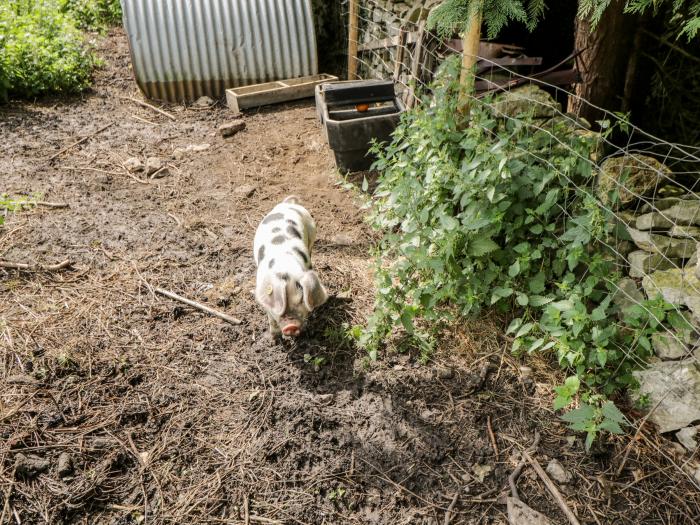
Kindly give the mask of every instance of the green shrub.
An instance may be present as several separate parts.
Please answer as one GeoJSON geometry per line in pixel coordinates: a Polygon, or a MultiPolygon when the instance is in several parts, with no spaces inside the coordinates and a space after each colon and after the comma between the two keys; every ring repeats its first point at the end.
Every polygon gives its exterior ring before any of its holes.
{"type": "Polygon", "coordinates": [[[513,352],[550,352],[571,375],[557,393],[556,409],[568,407],[578,395],[583,405],[568,415],[572,428],[589,432],[588,445],[599,430],[620,431],[621,414],[608,399],[636,382],[630,372],[642,366],[651,353],[650,336],[671,313],[665,304],[650,302],[621,314],[613,299],[617,280],[615,257],[606,245],[614,231],[614,217],[606,213],[593,194],[594,174],[591,154],[597,150],[597,136],[583,132],[564,117],[542,118],[540,105],[533,104],[516,118],[504,118],[490,98],[473,102],[469,126],[461,129],[457,108],[458,61],[450,61],[435,83],[433,98],[404,115],[390,145],[376,148],[380,178],[374,197],[372,219],[374,227],[383,232],[377,269],[377,295],[374,311],[359,341],[374,359],[380,346],[398,327],[427,353],[442,323],[489,308],[516,315],[508,329],[513,338],[513,352]]]}
{"type": "Polygon", "coordinates": [[[32,97],[52,92],[59,93],[73,93],[86,88],[89,84],[92,70],[96,64],[96,58],[85,42],[82,34],[76,27],[76,23],[70,14],[61,12],[58,4],[53,0],[9,0],[0,4],[0,98],[6,98],[8,94],[26,97],[32,97]]]}
{"type": "Polygon", "coordinates": [[[112,25],[121,23],[122,11],[120,0],[60,0],[63,12],[70,12],[78,22],[81,28],[92,30],[100,30],[112,25]]]}

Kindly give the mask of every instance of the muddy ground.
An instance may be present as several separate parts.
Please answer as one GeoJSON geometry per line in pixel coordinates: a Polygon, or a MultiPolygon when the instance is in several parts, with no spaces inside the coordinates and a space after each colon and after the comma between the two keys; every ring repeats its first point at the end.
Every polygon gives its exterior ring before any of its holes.
{"type": "MultiPolygon", "coordinates": [[[[132,78],[125,35],[116,30],[100,44],[105,63],[92,90],[79,97],[12,103],[0,108],[0,193],[38,194],[41,201],[69,204],[66,209],[41,205],[9,216],[0,233],[0,260],[47,264],[72,260],[72,269],[34,273],[0,270],[0,328],[3,357],[0,373],[0,522],[23,524],[251,523],[506,524],[507,479],[520,460],[520,451],[542,435],[534,457],[543,467],[556,457],[572,477],[558,488],[581,523],[693,523],[700,510],[688,479],[674,466],[673,448],[645,430],[632,445],[620,476],[615,475],[631,438],[606,439],[587,455],[581,437],[570,434],[550,409],[553,373],[545,362],[517,362],[507,354],[507,341],[487,319],[461,327],[425,366],[413,356],[390,352],[370,364],[345,336],[346,327],[362,322],[372,304],[371,260],[368,254],[374,238],[352,193],[342,189],[310,100],[246,113],[246,130],[225,140],[216,129],[233,118],[222,102],[211,108],[165,106],[174,120],[135,104],[129,97],[141,98],[132,78]],[[251,246],[256,224],[277,201],[292,193],[299,195],[318,221],[319,235],[313,261],[333,298],[313,316],[306,336],[294,343],[274,344],[266,334],[266,318],[253,301],[254,271],[251,246]],[[152,293],[148,285],[164,287],[242,319],[237,327],[152,293]],[[128,174],[122,165],[130,158],[160,158],[168,168],[151,180],[142,173],[128,174]],[[62,149],[99,130],[103,130],[61,154],[62,149]],[[175,152],[179,148],[204,144],[200,151],[175,152]],[[534,370],[530,377],[519,367],[526,364],[534,370]]],[[[559,524],[567,521],[535,471],[527,466],[518,482],[521,499],[559,524]]]]}

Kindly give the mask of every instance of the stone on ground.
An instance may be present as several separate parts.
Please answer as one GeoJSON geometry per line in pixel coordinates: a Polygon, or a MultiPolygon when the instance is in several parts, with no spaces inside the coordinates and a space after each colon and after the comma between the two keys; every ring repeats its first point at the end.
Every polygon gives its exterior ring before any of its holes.
{"type": "Polygon", "coordinates": [[[528,506],[519,499],[511,497],[507,497],[507,503],[508,521],[510,525],[551,525],[552,523],[546,516],[534,510],[528,506]]]}
{"type": "Polygon", "coordinates": [[[163,169],[164,165],[163,161],[157,157],[148,157],[146,161],[145,168],[146,175],[150,176],[151,175],[163,169]]]}
{"type": "Polygon", "coordinates": [[[132,157],[127,159],[124,163],[124,167],[130,172],[135,172],[144,170],[144,163],[139,159],[135,157],[132,157]]]}
{"type": "Polygon", "coordinates": [[[698,427],[687,427],[680,430],[675,434],[679,442],[690,452],[694,452],[698,445],[696,440],[698,433],[698,427]]]}
{"type": "Polygon", "coordinates": [[[661,254],[650,253],[642,250],[638,250],[629,253],[628,258],[630,269],[629,276],[635,278],[641,278],[648,274],[652,273],[659,270],[665,270],[680,267],[680,259],[670,259],[661,254]]]}
{"type": "Polygon", "coordinates": [[[700,419],[700,366],[694,358],[682,361],[663,361],[652,364],[645,370],[632,373],[640,384],[640,389],[633,394],[637,399],[641,396],[647,395],[649,400],[649,409],[653,409],[649,416],[650,420],[657,425],[662,433],[681,429],[700,419]]]}
{"type": "Polygon", "coordinates": [[[679,336],[673,333],[665,331],[661,331],[652,335],[652,346],[657,356],[663,359],[679,359],[687,356],[688,350],[681,340],[679,336]]]}
{"type": "Polygon", "coordinates": [[[637,217],[636,222],[636,228],[639,230],[666,230],[673,227],[674,223],[659,212],[651,212],[637,217]]]}
{"type": "Polygon", "coordinates": [[[661,253],[669,257],[690,258],[696,250],[696,244],[694,240],[690,239],[681,239],[668,237],[664,235],[655,234],[645,231],[629,228],[629,232],[635,244],[641,249],[653,253],[661,253]]]}
{"type": "Polygon", "coordinates": [[[639,290],[635,281],[629,278],[622,278],[617,284],[617,289],[613,297],[614,304],[618,306],[623,317],[632,307],[644,301],[644,297],[641,291],[639,290]]]}
{"type": "Polygon", "coordinates": [[[668,235],[678,238],[685,238],[689,239],[700,240],[700,227],[695,226],[679,225],[673,225],[668,232],[668,235]]]}
{"type": "Polygon", "coordinates": [[[215,104],[215,101],[211,98],[207,96],[203,96],[199,98],[191,105],[194,107],[204,108],[209,107],[215,104]]]}
{"type": "Polygon", "coordinates": [[[245,121],[240,119],[236,119],[228,123],[223,124],[218,128],[220,133],[223,137],[230,137],[245,129],[246,125],[245,121]]]}
{"type": "Polygon", "coordinates": [[[560,483],[565,484],[570,482],[572,478],[571,473],[566,470],[557,459],[552,459],[547,466],[546,471],[554,480],[560,483]]]}
{"type": "Polygon", "coordinates": [[[680,200],[678,203],[664,211],[665,215],[676,224],[687,225],[700,225],[700,201],[696,200],[680,200]]]}
{"type": "Polygon", "coordinates": [[[645,276],[642,281],[642,285],[648,297],[652,299],[662,296],[669,303],[681,306],[687,306],[697,316],[700,312],[700,279],[697,278],[694,272],[683,269],[669,269],[671,270],[657,271],[645,276]]]}
{"type": "Polygon", "coordinates": [[[598,190],[599,196],[603,203],[610,204],[609,194],[613,191],[617,191],[618,195],[617,205],[625,205],[634,201],[641,196],[647,195],[672,175],[670,169],[652,157],[636,154],[630,154],[606,159],[601,165],[598,180],[598,190]]]}

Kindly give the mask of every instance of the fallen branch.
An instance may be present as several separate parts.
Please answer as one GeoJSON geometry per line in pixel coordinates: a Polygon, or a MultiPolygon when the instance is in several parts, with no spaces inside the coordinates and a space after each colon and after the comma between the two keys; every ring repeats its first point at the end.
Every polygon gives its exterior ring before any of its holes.
{"type": "Polygon", "coordinates": [[[458,500],[461,489],[460,486],[455,493],[447,510],[445,513],[444,521],[444,525],[450,525],[451,520],[453,511],[456,504],[458,500]]]}
{"type": "Polygon", "coordinates": [[[5,261],[0,261],[0,268],[11,269],[33,272],[47,271],[49,272],[61,270],[72,266],[73,262],[69,260],[66,260],[53,265],[30,264],[5,261]]]}
{"type": "MultiPolygon", "coordinates": [[[[511,495],[513,498],[520,499],[519,494],[517,488],[517,481],[523,469],[527,462],[527,460],[523,458],[517,466],[509,476],[508,481],[511,491],[511,495]]],[[[531,453],[535,452],[539,444],[540,438],[540,433],[536,431],[534,439],[532,444],[528,449],[531,453]]]]}
{"type": "Polygon", "coordinates": [[[86,141],[90,138],[100,133],[110,127],[115,123],[112,122],[99,129],[93,133],[88,135],[77,141],[64,148],[50,157],[49,156],[48,161],[52,161],[57,157],[73,148],[74,147],[86,141]]]}
{"type": "Polygon", "coordinates": [[[130,100],[135,103],[144,107],[152,110],[168,118],[173,121],[176,121],[176,118],[171,114],[163,110],[143,101],[141,101],[132,97],[127,97],[126,99],[130,100]]]}
{"type": "Polygon", "coordinates": [[[495,457],[498,458],[499,454],[499,450],[497,444],[496,438],[492,427],[491,419],[490,415],[488,416],[487,417],[487,428],[491,443],[493,449],[495,454],[495,457]]]}
{"type": "Polygon", "coordinates": [[[42,201],[38,201],[34,203],[37,204],[35,205],[53,208],[69,208],[69,204],[67,203],[52,202],[42,201]]]}
{"type": "Polygon", "coordinates": [[[250,525],[249,500],[248,494],[244,494],[244,525],[250,525]]]}
{"type": "Polygon", "coordinates": [[[241,320],[218,311],[195,301],[183,297],[164,289],[156,287],[152,287],[152,290],[159,294],[163,295],[174,300],[181,302],[195,308],[233,324],[238,325],[242,324],[241,320]]]}
{"type": "Polygon", "coordinates": [[[552,495],[559,507],[566,516],[571,524],[572,525],[580,525],[580,523],[563,498],[557,487],[542,468],[538,461],[530,456],[528,452],[524,449],[523,455],[530,463],[533,467],[546,486],[550,493],[552,495]]]}

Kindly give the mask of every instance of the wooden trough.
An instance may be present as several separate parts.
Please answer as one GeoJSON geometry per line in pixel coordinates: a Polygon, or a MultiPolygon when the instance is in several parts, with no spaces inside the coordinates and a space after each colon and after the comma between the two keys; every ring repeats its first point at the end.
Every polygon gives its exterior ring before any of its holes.
{"type": "Polygon", "coordinates": [[[327,74],[320,74],[264,83],[235,88],[227,89],[226,94],[227,104],[232,111],[237,112],[243,109],[307,98],[314,96],[316,86],[324,82],[337,81],[338,77],[327,74]]]}

